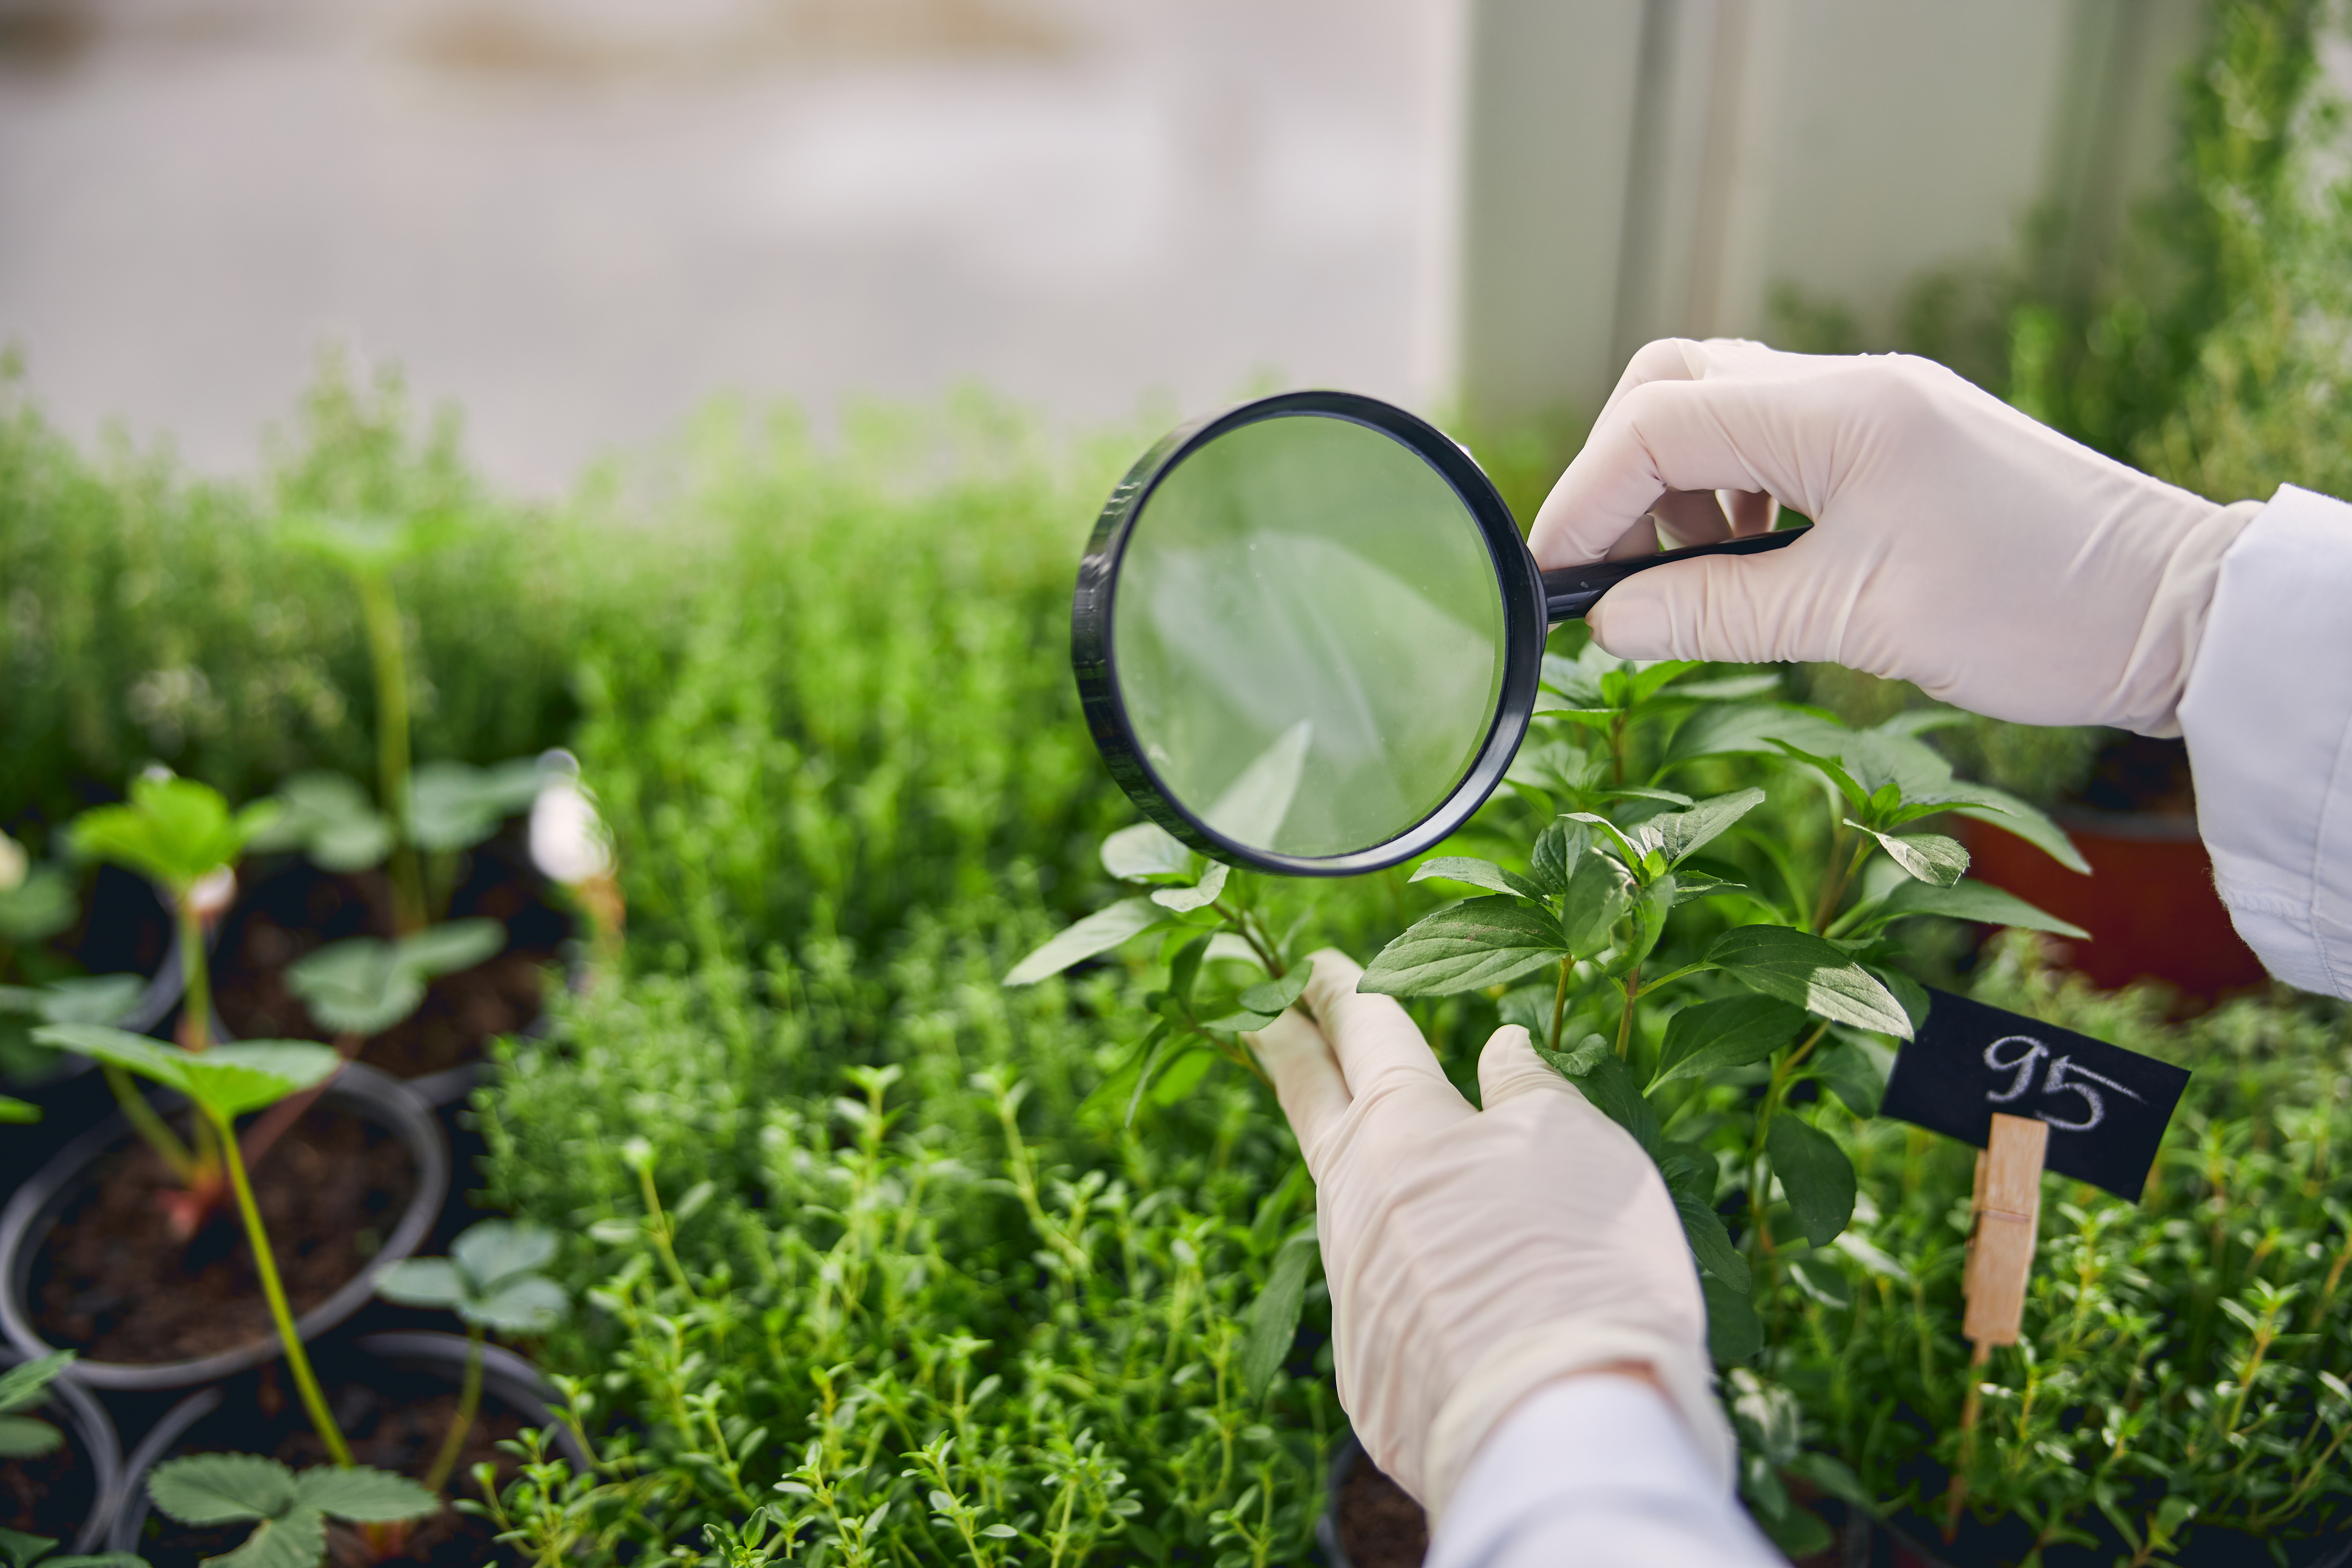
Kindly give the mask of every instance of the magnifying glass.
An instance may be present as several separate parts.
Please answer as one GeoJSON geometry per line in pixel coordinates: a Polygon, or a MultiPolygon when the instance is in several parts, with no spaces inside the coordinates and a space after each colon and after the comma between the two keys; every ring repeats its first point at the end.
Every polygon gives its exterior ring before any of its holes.
{"type": "Polygon", "coordinates": [[[1349,875],[1397,864],[1437,844],[1465,822],[1502,781],[1532,717],[1549,626],[1584,615],[1611,585],[1641,570],[1690,557],[1780,549],[1805,531],[1796,529],[1547,573],[1539,572],[1496,488],[1463,448],[1416,416],[1368,396],[1313,390],[1255,400],[1172,431],[1130,468],[1104,507],[1080,566],[1073,613],[1073,662],[1088,726],[1113,775],[1146,815],[1195,850],[1221,861],[1289,875],[1349,875]]]}

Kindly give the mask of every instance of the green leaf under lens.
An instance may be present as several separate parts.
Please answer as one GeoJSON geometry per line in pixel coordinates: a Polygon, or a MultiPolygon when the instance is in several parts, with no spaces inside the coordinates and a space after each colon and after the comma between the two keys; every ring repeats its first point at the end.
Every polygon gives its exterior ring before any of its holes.
{"type": "Polygon", "coordinates": [[[2008,891],[1981,881],[1964,881],[1948,888],[1916,881],[1897,885],[1875,913],[1887,919],[1928,915],[2051,932],[2080,940],[2090,937],[2085,930],[2038,909],[2008,891]]]}
{"type": "Polygon", "coordinates": [[[1241,1362],[1244,1387],[1252,1403],[1263,1397],[1294,1342],[1302,1312],[1308,1273],[1318,1253],[1312,1226],[1289,1239],[1278,1254],[1267,1282],[1247,1312],[1241,1362]]]}
{"type": "Polygon", "coordinates": [[[1852,1163],[1835,1141],[1786,1109],[1772,1119],[1766,1139],[1772,1172],[1780,1181],[1801,1232],[1814,1247],[1829,1247],[1852,1221],[1857,1186],[1852,1163]]]}
{"type": "Polygon", "coordinates": [[[1545,889],[1525,877],[1484,859],[1467,857],[1441,857],[1423,863],[1416,868],[1409,880],[1416,882],[1432,877],[1463,882],[1499,893],[1541,902],[1546,896],[1545,889]]]}
{"type": "Polygon", "coordinates": [[[1254,1014],[1277,1016],[1293,1005],[1302,994],[1312,975],[1312,960],[1303,960],[1291,967],[1280,979],[1267,981],[1244,990],[1237,998],[1242,1006],[1254,1014]]]}
{"type": "Polygon", "coordinates": [[[1158,824],[1145,821],[1110,834],[1102,843],[1099,855],[1107,872],[1121,880],[1141,880],[1160,875],[1192,879],[1192,852],[1158,824]]]}
{"type": "Polygon", "coordinates": [[[1147,899],[1139,897],[1118,901],[1079,921],[1027,955],[1006,975],[1003,984],[1009,986],[1033,984],[1084,960],[1117,947],[1137,935],[1169,924],[1167,914],[1147,899]]]}
{"type": "Polygon", "coordinates": [[[1652,1089],[1684,1078],[1694,1078],[1760,1061],[1793,1039],[1806,1019],[1802,1008],[1768,995],[1745,995],[1702,1003],[1682,1008],[1669,1019],[1652,1089]]]}
{"type": "Polygon", "coordinates": [[[1493,896],[1470,900],[1427,916],[1383,948],[1360,980],[1358,991],[1395,995],[1449,994],[1501,984],[1566,953],[1559,924],[1548,912],[1511,897],[1493,896]]]}
{"type": "Polygon", "coordinates": [[[1844,825],[1867,834],[1878,842],[1893,861],[1916,880],[1940,887],[1948,887],[1958,882],[1967,870],[1970,858],[1966,848],[1951,837],[1932,834],[1897,836],[1874,830],[1848,817],[1844,825]]]}
{"type": "Polygon", "coordinates": [[[295,1479],[296,1506],[362,1523],[387,1523],[421,1517],[438,1511],[441,1504],[440,1497],[406,1477],[365,1467],[336,1468],[322,1467],[303,1471],[295,1479]]]}
{"type": "Polygon", "coordinates": [[[1816,1016],[1908,1039],[1913,1030],[1907,1016],[1883,984],[1830,941],[1787,926],[1753,925],[1728,931],[1709,948],[1706,959],[1759,992],[1795,1004],[1816,1016]]]}

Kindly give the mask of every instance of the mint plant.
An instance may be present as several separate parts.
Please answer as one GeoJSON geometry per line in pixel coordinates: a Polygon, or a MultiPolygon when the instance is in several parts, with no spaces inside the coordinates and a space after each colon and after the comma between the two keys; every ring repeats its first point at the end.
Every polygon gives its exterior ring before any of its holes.
{"type": "Polygon", "coordinates": [[[453,1310],[468,1327],[468,1347],[458,1405],[442,1446],[423,1483],[427,1490],[438,1493],[455,1468],[478,1409],[486,1333],[521,1334],[543,1332],[560,1322],[571,1306],[566,1291],[542,1271],[558,1250],[555,1235],[537,1226],[491,1219],[475,1225],[454,1239],[448,1258],[408,1258],[393,1263],[377,1280],[377,1294],[398,1304],[453,1310]]]}

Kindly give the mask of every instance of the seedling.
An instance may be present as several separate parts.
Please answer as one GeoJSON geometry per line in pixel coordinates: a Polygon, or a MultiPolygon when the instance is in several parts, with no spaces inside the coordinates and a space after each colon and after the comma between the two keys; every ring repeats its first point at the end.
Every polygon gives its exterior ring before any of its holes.
{"type": "Polygon", "coordinates": [[[255,1530],[235,1552],[208,1561],[231,1568],[312,1568],[327,1560],[329,1518],[366,1525],[395,1525],[436,1512],[441,1503],[436,1494],[400,1475],[346,1463],[296,1472],[273,1458],[246,1454],[200,1454],[156,1466],[149,1479],[149,1497],[164,1513],[186,1525],[211,1526],[252,1521],[255,1530]]]}
{"type": "Polygon", "coordinates": [[[304,774],[288,784],[289,826],[272,847],[300,847],[328,870],[362,870],[390,857],[396,931],[406,935],[421,929],[446,897],[448,876],[446,861],[430,881],[419,854],[444,858],[487,839],[504,818],[528,807],[540,784],[536,766],[527,759],[478,769],[457,762],[435,762],[412,770],[408,674],[404,633],[391,574],[403,563],[431,553],[454,536],[454,522],[446,514],[430,513],[404,518],[304,515],[288,525],[290,541],[331,561],[349,576],[360,602],[375,684],[378,806],[371,808],[356,784],[334,775],[304,774]]]}
{"type": "Polygon", "coordinates": [[[79,1052],[184,1094],[212,1132],[228,1177],[259,1279],[286,1355],[314,1425],[340,1465],[351,1464],[350,1452],[325,1405],[299,1338],[238,1145],[235,1119],[263,1110],[324,1080],[341,1067],[341,1058],[329,1047],[310,1042],[273,1041],[228,1043],[201,1053],[179,1050],[124,1031],[90,1025],[50,1025],[38,1032],[50,1044],[79,1052]]]}
{"type": "MultiPolygon", "coordinates": [[[[206,921],[224,909],[234,888],[234,867],[256,835],[275,817],[277,806],[257,802],[233,815],[219,794],[201,783],[150,773],[132,782],[129,804],[95,808],[74,819],[70,837],[78,853],[147,875],[164,889],[173,910],[184,984],[178,1039],[190,1054],[207,1051],[211,1014],[205,933],[206,921]]],[[[221,1165],[209,1126],[200,1119],[192,1152],[136,1090],[121,1064],[100,1058],[110,1087],[130,1122],[173,1170],[192,1200],[174,1217],[188,1234],[218,1201],[221,1165]]],[[[36,1039],[56,1039],[58,1029],[79,1026],[58,1022],[35,1031],[36,1039]]]]}
{"type": "Polygon", "coordinates": [[[70,976],[38,986],[0,986],[0,1074],[29,1075],[44,1069],[54,1060],[55,1053],[30,1041],[28,1018],[34,1023],[110,1023],[123,1016],[143,993],[147,983],[137,975],[70,976]]]}
{"type": "MultiPolygon", "coordinates": [[[[499,951],[506,939],[503,928],[494,920],[472,919],[436,926],[389,942],[370,938],[351,939],[314,951],[288,968],[286,980],[317,1021],[336,1033],[335,1050],[342,1062],[355,1059],[366,1039],[404,1020],[422,1004],[429,979],[471,967],[499,951]]],[[[326,1087],[323,1083],[276,1104],[247,1134],[243,1152],[248,1163],[255,1163],[292,1126],[326,1087]]]]}
{"type": "Polygon", "coordinates": [[[14,1459],[35,1458],[53,1451],[62,1445],[65,1436],[52,1425],[26,1414],[45,1403],[50,1384],[75,1358],[73,1352],[59,1352],[0,1371],[0,1458],[14,1459]]]}
{"type": "Polygon", "coordinates": [[[556,1255],[557,1239],[551,1232],[526,1225],[491,1219],[473,1226],[453,1241],[449,1258],[407,1258],[388,1267],[377,1282],[378,1294],[398,1304],[453,1310],[468,1327],[468,1351],[457,1411],[424,1485],[437,1493],[453,1471],[478,1408],[485,1334],[525,1334],[543,1331],[560,1321],[571,1304],[562,1287],[540,1270],[556,1255]]]}

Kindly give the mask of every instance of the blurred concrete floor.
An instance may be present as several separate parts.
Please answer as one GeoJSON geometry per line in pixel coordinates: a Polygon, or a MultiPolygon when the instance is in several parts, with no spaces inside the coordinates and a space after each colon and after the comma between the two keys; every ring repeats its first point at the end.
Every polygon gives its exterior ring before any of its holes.
{"type": "Polygon", "coordinates": [[[24,349],[33,393],[77,435],[118,418],[139,438],[167,436],[203,470],[247,468],[264,424],[285,416],[326,338],[404,366],[419,397],[461,404],[473,452],[504,483],[552,492],[602,448],[648,443],[716,391],[792,395],[821,412],[848,395],[921,398],[976,382],[1078,424],[1125,417],[1153,394],[1196,412],[1259,380],[1343,386],[1424,404],[1444,383],[1449,351],[1455,49],[1451,0],[0,0],[0,340],[24,349]]]}

